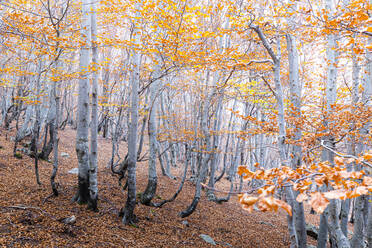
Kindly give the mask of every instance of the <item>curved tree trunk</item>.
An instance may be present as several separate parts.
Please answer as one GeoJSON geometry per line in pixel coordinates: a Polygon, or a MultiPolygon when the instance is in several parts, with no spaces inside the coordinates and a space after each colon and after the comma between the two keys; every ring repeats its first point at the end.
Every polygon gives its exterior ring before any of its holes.
{"type": "MultiPolygon", "coordinates": [[[[130,224],[136,222],[136,217],[134,213],[136,202],[136,173],[137,151],[137,138],[138,116],[138,91],[140,80],[140,75],[141,57],[138,51],[132,49],[132,56],[133,59],[132,64],[131,89],[130,123],[128,135],[128,177],[127,181],[128,185],[128,192],[127,199],[125,207],[123,210],[122,224],[130,224]]],[[[140,30],[135,26],[138,24],[133,24],[133,39],[136,45],[140,45],[140,30]]],[[[136,17],[140,18],[140,13],[141,3],[136,3],[135,7],[136,9],[136,17]]]]}
{"type": "MultiPolygon", "coordinates": [[[[150,205],[151,202],[156,193],[157,183],[156,161],[157,157],[157,129],[156,122],[157,104],[156,97],[158,89],[158,81],[154,81],[150,87],[150,103],[151,107],[149,111],[148,127],[149,143],[149,154],[148,177],[148,182],[147,186],[145,190],[141,196],[141,203],[145,205],[150,205]]],[[[154,70],[158,70],[161,68],[157,68],[154,70]]],[[[145,125],[145,123],[142,124],[145,125]]]]}

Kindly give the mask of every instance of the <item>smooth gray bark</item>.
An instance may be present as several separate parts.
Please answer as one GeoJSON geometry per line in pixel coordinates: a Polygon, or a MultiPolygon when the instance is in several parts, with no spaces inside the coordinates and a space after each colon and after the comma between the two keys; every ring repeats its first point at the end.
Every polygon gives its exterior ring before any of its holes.
{"type": "MultiPolygon", "coordinates": [[[[131,93],[130,116],[130,124],[128,134],[128,177],[127,181],[128,185],[128,192],[127,199],[125,207],[123,211],[122,223],[127,225],[136,222],[136,217],[134,211],[136,203],[136,174],[137,152],[137,139],[138,117],[138,91],[140,80],[140,76],[141,56],[138,51],[134,49],[131,51],[133,59],[131,68],[132,68],[130,84],[131,86],[131,93]]],[[[133,23],[133,38],[135,45],[141,45],[141,33],[137,26],[137,23],[133,23]]],[[[135,14],[137,20],[141,17],[140,11],[141,5],[141,1],[135,5],[136,12],[135,14]]]]}
{"type": "MultiPolygon", "coordinates": [[[[290,34],[286,34],[288,54],[289,66],[290,94],[290,99],[293,106],[292,112],[292,116],[296,118],[301,118],[301,91],[299,79],[299,60],[295,37],[290,34]]],[[[298,248],[306,248],[307,244],[306,224],[304,212],[303,203],[300,203],[294,200],[293,205],[293,213],[298,243],[298,248]]],[[[292,145],[291,154],[291,166],[293,170],[301,166],[302,156],[302,149],[300,145],[294,144],[296,145],[292,145]]],[[[302,135],[300,128],[294,125],[294,141],[297,142],[301,139],[302,135]]],[[[294,191],[294,196],[298,195],[294,191]]]]}
{"type": "MultiPolygon", "coordinates": [[[[326,110],[328,114],[326,115],[324,123],[326,128],[328,128],[331,121],[328,116],[334,111],[333,105],[336,101],[337,93],[337,50],[336,35],[331,33],[327,35],[327,39],[326,56],[328,66],[327,67],[326,94],[326,110]]],[[[349,241],[342,231],[339,218],[339,214],[340,210],[338,207],[337,200],[330,200],[329,209],[329,227],[331,239],[335,240],[338,248],[346,248],[350,247],[349,241]]],[[[329,19],[333,18],[332,16],[334,12],[334,5],[332,0],[325,0],[325,7],[330,13],[329,19]]],[[[331,134],[329,137],[325,137],[326,141],[326,145],[330,147],[334,147],[333,138],[331,134]]],[[[330,151],[325,151],[328,155],[326,160],[333,164],[333,160],[334,154],[330,151]]]]}
{"type": "MultiPolygon", "coordinates": [[[[157,148],[157,127],[156,123],[157,105],[156,96],[157,98],[158,87],[159,83],[155,80],[150,87],[150,103],[151,107],[149,111],[148,127],[149,143],[149,156],[148,177],[148,181],[147,186],[144,192],[141,196],[141,203],[147,205],[151,204],[151,201],[155,195],[157,186],[157,174],[156,170],[157,148]]],[[[156,68],[157,69],[159,70],[161,68],[156,68]]]]}
{"type": "Polygon", "coordinates": [[[97,203],[98,199],[98,183],[97,178],[98,166],[97,161],[98,149],[97,145],[98,127],[98,75],[97,71],[98,58],[97,35],[97,25],[96,4],[96,0],[91,0],[90,12],[91,26],[92,50],[92,61],[93,65],[92,80],[92,85],[91,100],[92,104],[91,109],[90,137],[90,143],[89,166],[89,190],[90,196],[88,204],[88,207],[94,211],[98,211],[97,203]]]}
{"type": "Polygon", "coordinates": [[[81,38],[85,43],[80,50],[80,74],[78,93],[77,120],[76,149],[78,161],[78,191],[74,199],[76,201],[80,204],[88,203],[90,198],[89,185],[89,146],[88,142],[89,122],[89,79],[88,68],[90,60],[90,51],[89,47],[91,43],[91,31],[90,8],[90,0],[82,0],[81,32],[81,38]]]}

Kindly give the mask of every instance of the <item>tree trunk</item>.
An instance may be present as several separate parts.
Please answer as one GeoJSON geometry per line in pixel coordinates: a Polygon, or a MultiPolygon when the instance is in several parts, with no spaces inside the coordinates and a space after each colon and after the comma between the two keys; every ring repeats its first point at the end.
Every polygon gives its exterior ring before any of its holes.
{"type": "Polygon", "coordinates": [[[78,191],[74,199],[76,201],[80,204],[86,204],[90,200],[89,181],[89,148],[88,141],[89,119],[89,86],[88,69],[90,58],[90,51],[89,47],[91,43],[91,34],[90,6],[90,0],[82,0],[81,32],[82,39],[85,43],[80,50],[80,74],[78,94],[77,121],[76,148],[78,163],[78,191]]]}
{"type": "Polygon", "coordinates": [[[98,211],[97,203],[98,199],[98,187],[97,174],[98,170],[97,159],[98,150],[97,146],[98,126],[98,75],[97,71],[98,58],[97,35],[97,29],[96,6],[96,0],[91,0],[90,12],[91,22],[92,51],[92,61],[93,65],[92,80],[92,91],[91,102],[92,102],[90,130],[90,145],[89,168],[89,188],[90,196],[88,204],[88,208],[94,211],[98,211]]]}
{"type": "MultiPolygon", "coordinates": [[[[138,117],[138,91],[140,80],[140,75],[141,57],[138,51],[132,49],[132,54],[133,60],[132,65],[131,88],[131,94],[130,117],[130,123],[128,135],[128,180],[127,178],[128,186],[128,192],[126,204],[123,213],[122,221],[125,225],[133,223],[136,221],[136,217],[134,213],[136,202],[136,173],[137,151],[137,139],[138,117]]],[[[135,45],[140,45],[141,40],[140,30],[135,26],[139,24],[133,23],[133,38],[135,45]]],[[[135,4],[136,14],[136,18],[140,19],[140,15],[141,2],[135,4]]]]}
{"type": "MultiPolygon", "coordinates": [[[[157,98],[158,85],[158,81],[154,81],[150,87],[150,104],[151,108],[149,110],[148,128],[149,142],[149,155],[148,178],[148,183],[146,188],[144,192],[141,196],[141,203],[149,206],[156,192],[157,184],[156,162],[157,156],[157,127],[156,123],[157,105],[156,96],[157,98]]],[[[155,68],[155,72],[161,69],[159,68],[155,68]]],[[[145,125],[145,123],[142,124],[145,125]]]]}

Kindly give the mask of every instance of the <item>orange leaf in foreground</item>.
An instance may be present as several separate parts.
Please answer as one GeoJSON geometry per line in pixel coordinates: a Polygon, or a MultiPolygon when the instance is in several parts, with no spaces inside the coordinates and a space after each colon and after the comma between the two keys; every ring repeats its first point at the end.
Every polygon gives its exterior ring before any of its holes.
{"type": "Polygon", "coordinates": [[[238,175],[242,176],[242,175],[248,171],[248,169],[244,166],[239,166],[237,171],[238,175]]]}
{"type": "Polygon", "coordinates": [[[246,194],[243,195],[239,197],[241,198],[239,199],[241,204],[248,206],[250,206],[256,203],[258,199],[257,197],[252,197],[246,194]]]}
{"type": "Polygon", "coordinates": [[[372,186],[372,177],[367,177],[367,176],[363,178],[363,185],[368,186],[372,186]]]}
{"type": "Polygon", "coordinates": [[[363,155],[363,159],[366,161],[371,160],[372,158],[372,153],[365,153],[367,154],[363,155]]]}
{"type": "Polygon", "coordinates": [[[327,192],[324,193],[324,196],[329,199],[338,199],[345,200],[347,196],[346,193],[346,191],[342,189],[338,189],[340,190],[335,190],[327,192]]]}
{"type": "Polygon", "coordinates": [[[308,197],[305,193],[301,193],[297,196],[296,201],[300,203],[308,199],[308,197]]]}
{"type": "Polygon", "coordinates": [[[292,216],[292,210],[290,205],[285,202],[278,199],[275,199],[276,204],[280,207],[284,209],[288,214],[288,215],[292,216]]]}
{"type": "Polygon", "coordinates": [[[353,190],[349,196],[349,198],[359,197],[359,196],[368,194],[368,188],[365,186],[359,186],[357,187],[353,190]]]}
{"type": "Polygon", "coordinates": [[[325,210],[329,203],[329,200],[326,198],[325,198],[323,194],[319,192],[316,192],[311,194],[311,198],[309,202],[312,207],[314,210],[315,211],[320,214],[325,210]]]}

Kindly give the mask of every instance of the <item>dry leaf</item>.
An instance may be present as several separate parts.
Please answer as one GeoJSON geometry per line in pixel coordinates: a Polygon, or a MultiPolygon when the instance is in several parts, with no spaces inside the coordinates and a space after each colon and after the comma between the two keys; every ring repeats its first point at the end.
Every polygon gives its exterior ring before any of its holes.
{"type": "Polygon", "coordinates": [[[325,198],[323,194],[319,192],[316,192],[311,194],[311,198],[309,202],[312,207],[314,210],[315,211],[320,214],[325,210],[329,203],[329,200],[326,198],[325,198]]]}

